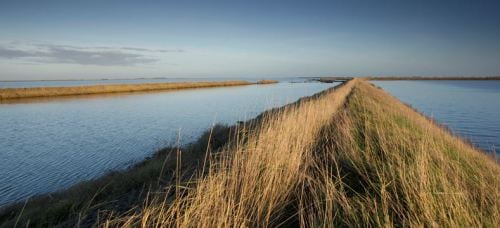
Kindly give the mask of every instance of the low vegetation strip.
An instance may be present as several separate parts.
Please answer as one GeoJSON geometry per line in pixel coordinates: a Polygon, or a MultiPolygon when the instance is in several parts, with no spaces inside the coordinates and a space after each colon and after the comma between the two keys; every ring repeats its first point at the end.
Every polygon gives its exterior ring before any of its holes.
{"type": "Polygon", "coordinates": [[[278,83],[278,81],[276,80],[260,80],[256,82],[258,83],[256,84],[271,84],[278,83]]]}
{"type": "MultiPolygon", "coordinates": [[[[133,84],[96,85],[90,86],[60,87],[45,87],[23,88],[14,88],[0,89],[0,100],[26,98],[62,96],[85,95],[93,94],[114,93],[147,91],[162,90],[171,90],[214,87],[237,86],[256,84],[258,84],[246,81],[220,81],[218,82],[186,82],[164,83],[133,84]]],[[[273,82],[265,81],[271,83],[276,83],[276,81],[273,82]]]]}

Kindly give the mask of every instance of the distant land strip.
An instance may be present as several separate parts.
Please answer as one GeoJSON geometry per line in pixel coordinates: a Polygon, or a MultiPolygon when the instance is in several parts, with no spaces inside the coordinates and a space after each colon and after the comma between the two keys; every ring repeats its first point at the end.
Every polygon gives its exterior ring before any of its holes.
{"type": "Polygon", "coordinates": [[[415,76],[411,77],[366,77],[370,80],[376,80],[380,81],[385,80],[500,80],[500,76],[480,76],[474,77],[476,76],[458,77],[447,77],[443,76],[429,77],[418,76],[415,76]]]}
{"type": "Polygon", "coordinates": [[[56,87],[44,87],[22,88],[12,88],[0,89],[0,100],[15,99],[27,98],[48,97],[64,96],[87,95],[95,94],[116,93],[139,92],[162,90],[175,90],[199,88],[236,86],[240,86],[258,84],[271,84],[276,83],[279,81],[271,80],[261,80],[255,83],[241,80],[234,80],[230,81],[204,82],[183,82],[161,83],[129,84],[96,85],[86,86],[56,87]]]}
{"type": "MultiPolygon", "coordinates": [[[[382,76],[376,77],[368,76],[366,77],[361,77],[368,80],[377,81],[384,81],[407,80],[500,80],[500,76],[461,76],[463,77],[456,76],[452,77],[442,76],[431,76],[433,77],[425,76],[410,76],[406,77],[400,76],[402,77],[394,76],[382,76]]],[[[346,81],[351,79],[354,77],[342,77],[316,77],[311,80],[327,83],[337,82],[342,81],[346,81]]]]}

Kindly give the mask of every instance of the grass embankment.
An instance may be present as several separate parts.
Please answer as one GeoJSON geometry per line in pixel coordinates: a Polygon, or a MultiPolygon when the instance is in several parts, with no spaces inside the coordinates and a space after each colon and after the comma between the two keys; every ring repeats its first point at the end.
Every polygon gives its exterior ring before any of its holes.
{"type": "Polygon", "coordinates": [[[500,167],[489,157],[453,135],[427,118],[403,104],[383,91],[363,82],[354,89],[344,110],[338,114],[332,125],[325,127],[318,145],[307,175],[308,179],[304,185],[309,193],[303,197],[307,216],[305,222],[316,224],[330,224],[354,226],[358,224],[373,226],[401,226],[494,227],[500,223],[500,167]]]}
{"type": "Polygon", "coordinates": [[[173,190],[176,196],[173,202],[169,202],[169,198],[161,195],[146,203],[145,207],[140,212],[113,220],[106,221],[104,225],[114,225],[131,226],[136,225],[169,227],[177,225],[183,227],[198,227],[245,226],[249,227],[278,225],[294,214],[292,204],[298,200],[295,196],[300,190],[300,183],[304,180],[307,169],[306,162],[313,152],[316,139],[320,137],[321,128],[330,123],[334,114],[339,110],[356,81],[352,81],[337,89],[311,100],[307,100],[276,113],[265,116],[261,124],[253,131],[249,131],[241,140],[235,141],[210,159],[205,175],[185,185],[177,184],[173,190]]]}
{"type": "MultiPolygon", "coordinates": [[[[304,99],[293,105],[267,113],[250,127],[241,126],[228,143],[212,153],[208,153],[195,173],[182,166],[178,168],[168,167],[169,174],[162,174],[161,179],[166,187],[153,189],[143,201],[135,201],[137,207],[121,215],[114,205],[91,220],[101,226],[157,226],[161,227],[182,226],[213,227],[232,226],[245,227],[291,225],[298,225],[310,227],[329,226],[475,226],[494,226],[500,223],[500,167],[489,157],[384,92],[363,81],[354,80],[333,91],[326,92],[312,99],[304,99]]],[[[94,204],[96,208],[107,202],[87,198],[86,204],[94,204]]],[[[37,211],[44,213],[54,206],[50,205],[37,211]]],[[[181,156],[173,156],[178,161],[184,161],[186,153],[181,156]]],[[[28,216],[20,219],[22,227],[26,224],[28,216]]],[[[15,213],[10,215],[11,224],[16,221],[15,213]]],[[[53,215],[47,224],[57,224],[53,215]]],[[[128,183],[125,175],[122,183],[128,183]]]]}
{"type": "Polygon", "coordinates": [[[277,81],[267,80],[262,80],[267,83],[253,83],[246,81],[230,81],[208,82],[186,82],[164,83],[131,84],[98,85],[86,86],[64,87],[45,87],[23,88],[16,88],[0,89],[0,100],[25,98],[44,97],[64,96],[85,95],[94,94],[117,93],[147,91],[164,90],[172,90],[215,87],[238,86],[257,84],[264,84],[277,83],[277,81]]]}
{"type": "Polygon", "coordinates": [[[313,227],[342,225],[353,226],[494,226],[500,223],[499,182],[500,168],[492,159],[382,91],[364,82],[357,84],[344,107],[339,109],[350,89],[357,81],[352,82],[335,92],[284,111],[278,115],[269,116],[257,130],[249,133],[244,140],[238,141],[210,159],[207,174],[190,183],[176,185],[174,189],[175,199],[171,202],[161,194],[152,200],[146,202],[141,210],[103,222],[104,226],[174,226],[188,227],[195,226],[208,227],[233,226],[244,227],[290,225],[313,227]]]}

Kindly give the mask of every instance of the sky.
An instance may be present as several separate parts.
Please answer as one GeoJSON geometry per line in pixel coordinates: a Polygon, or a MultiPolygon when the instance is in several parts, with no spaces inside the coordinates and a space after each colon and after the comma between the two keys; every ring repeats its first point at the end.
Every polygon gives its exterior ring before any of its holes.
{"type": "Polygon", "coordinates": [[[113,78],[188,77],[260,77],[340,76],[500,76],[500,1],[488,0],[419,0],[370,1],[366,0],[322,1],[307,0],[297,1],[241,1],[237,0],[217,1],[101,1],[45,1],[1,0],[0,5],[0,80],[92,79],[113,78]]]}

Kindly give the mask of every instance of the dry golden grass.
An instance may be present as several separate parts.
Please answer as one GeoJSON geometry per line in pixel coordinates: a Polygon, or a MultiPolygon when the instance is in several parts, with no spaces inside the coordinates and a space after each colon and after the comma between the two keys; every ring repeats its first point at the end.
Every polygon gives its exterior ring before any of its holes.
{"type": "Polygon", "coordinates": [[[113,93],[134,92],[143,91],[166,90],[173,90],[197,88],[217,87],[250,85],[255,83],[244,81],[221,81],[219,82],[186,82],[164,83],[133,84],[96,85],[90,86],[60,87],[46,87],[24,88],[16,88],[0,89],[0,100],[24,98],[43,97],[63,96],[82,95],[94,94],[113,93]]]}
{"type": "Polygon", "coordinates": [[[335,122],[323,130],[323,136],[309,165],[308,178],[304,183],[306,194],[301,196],[305,201],[304,223],[311,226],[360,226],[373,226],[382,227],[404,226],[433,227],[437,226],[452,227],[496,227],[500,222],[500,169],[497,163],[484,153],[473,148],[444,129],[387,94],[383,91],[363,82],[354,89],[346,108],[338,114],[335,122]]]}
{"type": "Polygon", "coordinates": [[[146,201],[140,210],[103,221],[100,226],[217,227],[235,226],[240,227],[295,225],[310,227],[327,226],[445,226],[449,227],[466,226],[480,226],[493,227],[500,224],[500,180],[500,168],[495,161],[382,91],[364,82],[353,80],[337,90],[268,116],[255,131],[251,131],[215,156],[208,159],[208,170],[190,183],[178,183],[164,193],[155,194],[152,200],[146,201]],[[169,191],[173,191],[174,199],[170,200],[167,196],[169,191]],[[349,98],[344,108],[340,108],[349,94],[349,98]]]}
{"type": "Polygon", "coordinates": [[[177,185],[174,190],[177,197],[168,207],[162,199],[156,200],[147,206],[139,213],[106,222],[102,225],[115,226],[159,226],[164,227],[175,226],[188,227],[265,226],[279,225],[287,216],[286,211],[299,184],[304,177],[306,169],[305,160],[312,151],[315,142],[322,127],[331,121],[334,114],[343,103],[356,81],[351,81],[345,85],[316,99],[307,100],[276,113],[266,116],[256,131],[250,132],[244,140],[239,140],[210,160],[207,175],[197,180],[195,184],[184,186],[177,185]]]}

